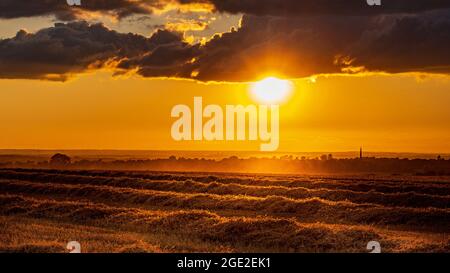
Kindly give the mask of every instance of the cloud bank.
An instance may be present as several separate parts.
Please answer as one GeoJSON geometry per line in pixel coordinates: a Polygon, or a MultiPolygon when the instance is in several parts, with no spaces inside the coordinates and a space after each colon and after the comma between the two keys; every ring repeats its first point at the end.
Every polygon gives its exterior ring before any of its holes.
{"type": "Polygon", "coordinates": [[[162,51],[167,47],[183,47],[184,43],[181,36],[167,31],[161,30],[157,32],[150,38],[134,34],[124,34],[111,30],[100,24],[89,24],[85,22],[72,22],[66,24],[58,23],[53,27],[47,28],[34,33],[28,33],[23,30],[19,31],[14,38],[0,40],[0,77],[7,78],[20,78],[66,80],[69,75],[107,66],[112,62],[130,58],[141,57],[153,51],[162,51]]]}
{"type": "Polygon", "coordinates": [[[69,6],[65,0],[1,0],[0,5],[0,18],[14,18],[52,15],[61,20],[73,20],[78,19],[86,13],[95,12],[106,14],[121,18],[136,14],[150,14],[155,10],[163,10],[170,6],[201,5],[214,8],[216,12],[241,13],[262,16],[268,15],[283,16],[318,15],[368,15],[402,13],[415,13],[433,10],[450,8],[450,2],[446,0],[394,0],[382,1],[382,6],[376,7],[368,7],[366,0],[82,0],[82,6],[69,6]]]}
{"type": "MultiPolygon", "coordinates": [[[[16,78],[64,80],[74,74],[107,66],[121,73],[133,70],[145,77],[175,77],[209,81],[249,81],[257,79],[266,73],[275,73],[292,78],[306,77],[318,74],[339,73],[357,73],[363,71],[379,71],[391,73],[411,72],[450,73],[450,2],[434,0],[423,1],[409,0],[383,1],[383,8],[367,6],[366,1],[352,0],[281,1],[277,0],[222,0],[130,1],[116,0],[112,1],[82,1],[90,4],[84,9],[113,12],[120,17],[135,13],[148,12],[147,6],[162,7],[169,2],[184,5],[196,3],[213,5],[217,12],[244,13],[240,28],[213,37],[205,44],[190,44],[184,41],[182,33],[166,30],[159,30],[149,37],[133,34],[124,34],[111,30],[100,24],[92,24],[82,21],[63,23],[32,33],[19,31],[16,36],[9,39],[0,40],[0,78],[16,78]]],[[[48,1],[54,8],[41,6],[39,1],[32,1],[35,9],[20,8],[14,12],[7,3],[21,7],[26,1],[6,1],[0,3],[0,17],[33,16],[65,11],[64,1],[48,1]]]]}
{"type": "Polygon", "coordinates": [[[2,0],[0,3],[0,18],[10,19],[15,18],[41,16],[55,16],[58,20],[68,21],[78,19],[87,13],[96,12],[110,15],[119,18],[119,19],[133,14],[151,14],[154,8],[160,8],[167,4],[168,1],[146,0],[139,1],[127,0],[81,0],[82,6],[69,6],[65,0],[36,0],[32,1],[28,0],[2,0]]]}

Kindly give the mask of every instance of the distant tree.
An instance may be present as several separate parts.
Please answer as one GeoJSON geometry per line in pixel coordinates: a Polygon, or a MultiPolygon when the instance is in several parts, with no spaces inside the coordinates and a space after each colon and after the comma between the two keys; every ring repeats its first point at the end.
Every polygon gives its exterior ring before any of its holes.
{"type": "Polygon", "coordinates": [[[64,154],[58,153],[54,155],[53,155],[50,160],[50,164],[52,165],[59,166],[65,166],[70,164],[71,162],[71,158],[64,154]]]}
{"type": "Polygon", "coordinates": [[[438,154],[437,159],[437,160],[441,160],[442,159],[440,154],[439,156],[438,154]]]}
{"type": "Polygon", "coordinates": [[[333,155],[331,154],[328,155],[328,160],[332,160],[333,159],[333,155]]]}
{"type": "Polygon", "coordinates": [[[325,155],[321,155],[320,158],[321,160],[326,161],[328,158],[328,156],[324,154],[325,155]]]}

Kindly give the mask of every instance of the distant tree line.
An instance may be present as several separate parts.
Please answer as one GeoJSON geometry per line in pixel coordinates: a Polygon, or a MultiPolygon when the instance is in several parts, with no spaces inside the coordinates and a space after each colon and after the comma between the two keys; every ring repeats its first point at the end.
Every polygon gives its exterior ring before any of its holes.
{"type": "Polygon", "coordinates": [[[107,161],[101,160],[84,160],[73,161],[69,156],[62,154],[56,154],[47,161],[36,162],[30,161],[26,162],[4,163],[0,164],[0,168],[39,168],[72,169],[137,170],[172,171],[226,172],[281,173],[376,173],[399,174],[430,175],[450,175],[450,161],[441,158],[433,159],[411,159],[389,158],[376,158],[372,157],[360,158],[336,159],[330,154],[315,158],[296,157],[288,156],[265,158],[252,158],[242,159],[235,156],[219,160],[198,158],[185,158],[172,156],[168,158],[141,160],[113,160],[107,161]]]}

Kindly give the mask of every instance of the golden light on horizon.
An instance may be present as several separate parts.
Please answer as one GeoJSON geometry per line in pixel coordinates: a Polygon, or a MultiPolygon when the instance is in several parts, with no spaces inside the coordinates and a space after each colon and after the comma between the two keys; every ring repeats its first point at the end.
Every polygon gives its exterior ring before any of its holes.
{"type": "Polygon", "coordinates": [[[268,77],[260,81],[253,83],[250,88],[250,92],[253,99],[261,103],[268,104],[276,104],[284,102],[289,98],[293,89],[293,85],[292,81],[279,79],[275,77],[268,77]]]}

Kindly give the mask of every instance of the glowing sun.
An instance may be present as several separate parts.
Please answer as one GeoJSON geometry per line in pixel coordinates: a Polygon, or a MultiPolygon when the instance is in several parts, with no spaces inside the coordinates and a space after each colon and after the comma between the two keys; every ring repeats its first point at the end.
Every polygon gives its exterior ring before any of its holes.
{"type": "Polygon", "coordinates": [[[250,90],[252,96],[255,100],[265,104],[277,104],[286,101],[291,94],[293,87],[293,83],[288,80],[283,80],[273,77],[269,77],[257,82],[256,82],[251,85],[250,90]]]}

